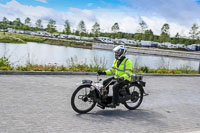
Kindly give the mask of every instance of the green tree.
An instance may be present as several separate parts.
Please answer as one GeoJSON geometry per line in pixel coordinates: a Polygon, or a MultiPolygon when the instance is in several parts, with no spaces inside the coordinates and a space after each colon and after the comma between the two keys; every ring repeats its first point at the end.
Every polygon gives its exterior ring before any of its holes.
{"type": "Polygon", "coordinates": [[[47,27],[46,31],[47,29],[47,32],[54,33],[52,32],[56,32],[56,21],[52,19],[50,19],[48,23],[47,27]]]}
{"type": "Polygon", "coordinates": [[[78,25],[78,31],[81,36],[85,35],[86,31],[86,26],[84,21],[82,20],[81,20],[78,25]]]}
{"type": "Polygon", "coordinates": [[[165,23],[162,27],[161,30],[161,34],[159,40],[161,42],[168,42],[172,40],[170,40],[169,29],[170,29],[169,24],[165,23]]]}
{"type": "Polygon", "coordinates": [[[180,38],[180,36],[178,32],[175,36],[175,38],[180,38]]]}
{"type": "Polygon", "coordinates": [[[184,44],[186,39],[182,38],[180,38],[178,43],[183,44],[184,44]]]}
{"type": "Polygon", "coordinates": [[[137,40],[142,40],[142,35],[144,34],[140,33],[135,33],[134,35],[134,39],[137,40]]]}
{"type": "Polygon", "coordinates": [[[119,33],[115,33],[115,38],[122,38],[122,32],[117,32],[119,33]]]}
{"type": "Polygon", "coordinates": [[[166,23],[162,26],[161,31],[162,33],[166,33],[169,34],[169,28],[170,30],[169,24],[166,23]]]}
{"type": "Polygon", "coordinates": [[[25,30],[30,30],[31,28],[30,29],[31,24],[31,20],[28,16],[25,20],[24,25],[22,25],[24,31],[25,30]]]}
{"type": "Polygon", "coordinates": [[[35,24],[38,29],[42,29],[43,28],[42,21],[41,19],[38,19],[35,24]]]}
{"type": "Polygon", "coordinates": [[[31,20],[28,16],[25,20],[25,23],[24,24],[30,27],[31,25],[31,20]]]}
{"type": "Polygon", "coordinates": [[[100,33],[100,25],[96,22],[92,27],[91,31],[92,33],[92,35],[93,33],[95,37],[99,35],[100,33]]]}
{"type": "Polygon", "coordinates": [[[69,21],[67,19],[65,22],[64,28],[65,27],[64,31],[66,34],[70,34],[71,33],[71,29],[70,26],[71,28],[69,21]]]}
{"type": "Polygon", "coordinates": [[[172,42],[174,44],[180,43],[179,42],[180,36],[178,32],[173,39],[172,42]]]}
{"type": "Polygon", "coordinates": [[[14,23],[21,23],[21,19],[20,18],[16,18],[14,21],[14,23]]]}
{"type": "Polygon", "coordinates": [[[79,36],[79,31],[77,29],[74,34],[77,36],[79,36]]]}
{"type": "Polygon", "coordinates": [[[133,34],[129,33],[124,33],[122,37],[123,38],[129,39],[133,39],[133,34]]]}
{"type": "Polygon", "coordinates": [[[13,25],[14,29],[23,29],[23,24],[21,22],[20,18],[15,18],[17,19],[13,21],[13,25]]]}
{"type": "Polygon", "coordinates": [[[5,17],[3,17],[3,20],[2,20],[5,25],[9,24],[9,20],[5,17]]]}
{"type": "Polygon", "coordinates": [[[22,25],[22,29],[25,30],[23,31],[30,30],[30,27],[27,25],[22,25]]]}
{"type": "Polygon", "coordinates": [[[148,27],[145,21],[142,20],[139,24],[140,27],[139,28],[137,32],[140,33],[145,33],[145,32],[148,28],[148,27]]]}
{"type": "Polygon", "coordinates": [[[142,36],[142,40],[153,41],[154,39],[154,35],[152,31],[153,30],[145,30],[144,34],[142,36]]]}
{"type": "Polygon", "coordinates": [[[155,42],[159,42],[159,36],[158,35],[154,35],[154,37],[153,41],[155,42]]]}
{"type": "Polygon", "coordinates": [[[119,29],[119,25],[116,21],[112,27],[111,26],[111,30],[114,34],[115,33],[119,32],[120,28],[119,29]]]}
{"type": "MultiPolygon", "coordinates": [[[[4,30],[8,28],[9,20],[5,17],[3,17],[3,19],[1,23],[0,24],[0,29],[3,29],[4,30]]],[[[4,34],[5,36],[5,31],[4,34]]]]}
{"type": "Polygon", "coordinates": [[[199,37],[200,32],[198,31],[199,27],[197,24],[193,24],[193,26],[191,28],[190,32],[189,32],[191,39],[198,39],[199,37]]]}

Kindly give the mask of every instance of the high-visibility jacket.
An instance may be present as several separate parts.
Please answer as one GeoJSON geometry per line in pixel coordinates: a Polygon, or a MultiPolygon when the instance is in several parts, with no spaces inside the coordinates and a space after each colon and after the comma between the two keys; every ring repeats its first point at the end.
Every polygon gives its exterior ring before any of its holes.
{"type": "Polygon", "coordinates": [[[132,67],[132,61],[129,59],[125,57],[119,66],[118,68],[117,65],[118,60],[115,59],[113,63],[112,68],[110,70],[106,70],[106,75],[109,75],[114,74],[114,78],[123,77],[124,77],[124,81],[125,80],[131,81],[132,67]]]}

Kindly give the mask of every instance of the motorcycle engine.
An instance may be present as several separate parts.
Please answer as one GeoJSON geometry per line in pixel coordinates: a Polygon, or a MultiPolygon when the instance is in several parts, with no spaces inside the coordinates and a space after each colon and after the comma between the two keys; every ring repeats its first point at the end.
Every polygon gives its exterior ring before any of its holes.
{"type": "Polygon", "coordinates": [[[128,94],[128,86],[126,85],[121,89],[119,91],[119,95],[124,96],[128,94]]]}

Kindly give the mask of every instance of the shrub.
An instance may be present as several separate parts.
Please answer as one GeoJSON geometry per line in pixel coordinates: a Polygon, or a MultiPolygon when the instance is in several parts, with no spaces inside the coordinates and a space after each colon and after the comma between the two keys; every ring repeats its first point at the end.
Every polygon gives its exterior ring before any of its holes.
{"type": "Polygon", "coordinates": [[[7,71],[11,69],[10,68],[6,66],[2,66],[4,67],[0,67],[0,71],[1,70],[7,71]]]}
{"type": "Polygon", "coordinates": [[[10,63],[8,59],[5,57],[1,57],[0,60],[0,67],[10,67],[10,63]]]}
{"type": "Polygon", "coordinates": [[[148,73],[149,72],[149,68],[147,66],[144,66],[140,67],[140,70],[145,73],[148,73]]]}

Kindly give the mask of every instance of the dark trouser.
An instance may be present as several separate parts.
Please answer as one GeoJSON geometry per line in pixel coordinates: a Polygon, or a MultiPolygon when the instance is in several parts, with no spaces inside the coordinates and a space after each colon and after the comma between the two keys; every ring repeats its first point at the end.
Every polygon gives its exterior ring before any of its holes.
{"type": "MultiPolygon", "coordinates": [[[[113,85],[113,102],[114,104],[119,103],[119,91],[123,86],[128,84],[130,82],[127,80],[125,80],[119,83],[120,82],[112,82],[110,85],[113,85]]],[[[114,77],[110,77],[112,78],[109,78],[103,81],[103,85],[104,87],[110,83],[113,78],[114,80],[114,77]]],[[[109,86],[105,89],[108,91],[109,93],[109,86]]]]}
{"type": "Polygon", "coordinates": [[[121,82],[116,82],[113,86],[113,103],[115,104],[119,103],[119,90],[123,88],[122,87],[128,84],[130,82],[127,80],[125,80],[121,82]]]}

